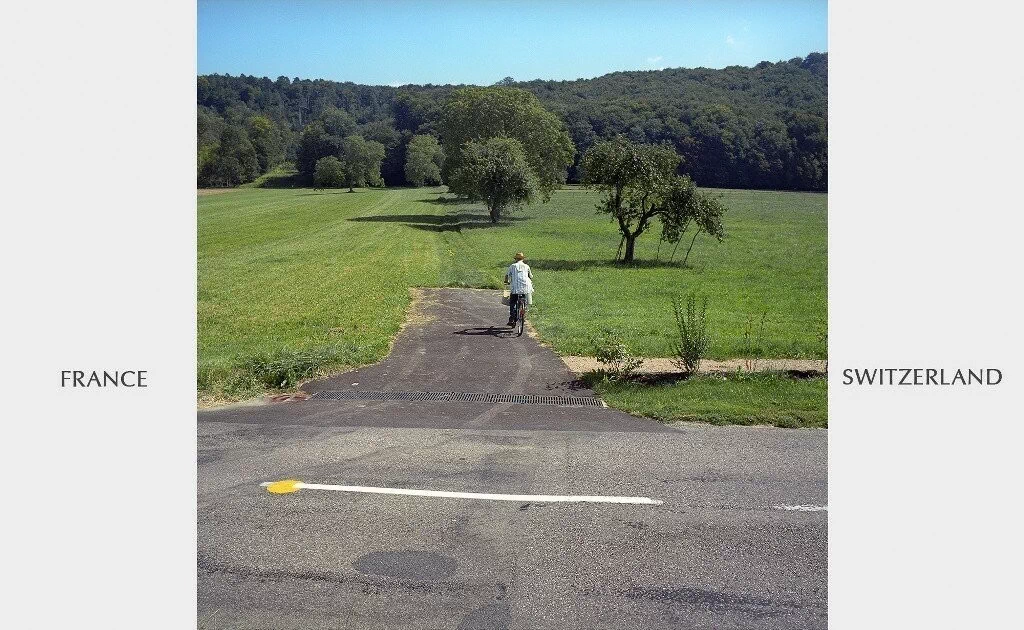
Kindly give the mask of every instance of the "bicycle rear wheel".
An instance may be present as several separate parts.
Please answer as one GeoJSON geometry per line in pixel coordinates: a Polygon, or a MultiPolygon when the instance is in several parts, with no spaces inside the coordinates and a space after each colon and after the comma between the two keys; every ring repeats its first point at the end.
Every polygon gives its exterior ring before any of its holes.
{"type": "Polygon", "coordinates": [[[525,300],[525,296],[520,298],[519,304],[517,310],[518,314],[516,328],[516,332],[517,336],[522,336],[525,326],[526,305],[524,304],[525,300]]]}

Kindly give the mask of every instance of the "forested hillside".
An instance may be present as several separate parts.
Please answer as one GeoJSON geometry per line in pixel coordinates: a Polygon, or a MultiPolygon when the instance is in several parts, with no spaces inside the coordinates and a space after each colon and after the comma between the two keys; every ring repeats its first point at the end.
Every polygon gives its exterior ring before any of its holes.
{"type": "MultiPolygon", "coordinates": [[[[827,186],[827,54],[811,53],[806,57],[776,63],[762,62],[753,67],[618,72],[587,80],[517,82],[509,77],[498,83],[528,90],[563,120],[578,151],[568,181],[577,182],[580,155],[597,141],[622,134],[637,142],[670,143],[683,158],[680,170],[691,175],[698,185],[734,188],[825,190],[827,186]]],[[[311,170],[302,158],[315,153],[308,146],[357,135],[385,146],[381,174],[386,185],[406,185],[405,169],[406,149],[414,135],[436,134],[443,102],[457,86],[445,85],[370,86],[319,80],[217,75],[198,76],[198,145],[200,186],[231,186],[250,181],[282,162],[296,162],[303,173],[311,170]]]]}

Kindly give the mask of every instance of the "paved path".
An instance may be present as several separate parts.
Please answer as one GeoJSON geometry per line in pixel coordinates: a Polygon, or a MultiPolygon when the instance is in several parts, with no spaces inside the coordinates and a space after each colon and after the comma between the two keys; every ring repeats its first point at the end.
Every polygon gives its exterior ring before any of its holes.
{"type": "MultiPolygon", "coordinates": [[[[199,626],[203,628],[825,628],[827,512],[778,508],[826,505],[826,431],[687,425],[668,427],[609,409],[506,404],[314,400],[205,411],[199,413],[199,626]],[[494,493],[643,496],[663,500],[660,506],[496,501],[346,493],[307,489],[284,495],[271,495],[259,484],[282,479],[327,484],[494,493]]],[[[492,291],[432,290],[386,362],[308,385],[306,390],[433,391],[584,395],[560,360],[529,337],[511,338],[488,327],[505,316],[492,291]]]]}
{"type": "Polygon", "coordinates": [[[399,336],[389,357],[379,364],[331,378],[310,382],[302,388],[307,391],[352,389],[375,391],[445,391],[594,396],[592,391],[580,389],[575,376],[555,354],[527,335],[518,338],[504,324],[508,318],[508,307],[500,305],[500,292],[485,290],[456,289],[420,290],[411,324],[399,336]]]}

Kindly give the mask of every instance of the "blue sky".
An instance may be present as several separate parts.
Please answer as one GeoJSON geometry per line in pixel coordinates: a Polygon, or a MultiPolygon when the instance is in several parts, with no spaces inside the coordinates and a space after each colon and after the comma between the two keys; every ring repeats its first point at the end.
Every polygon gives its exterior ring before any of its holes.
{"type": "Polygon", "coordinates": [[[688,67],[720,68],[730,65],[753,65],[762,60],[777,61],[827,50],[827,2],[821,0],[691,1],[640,0],[636,2],[495,0],[447,1],[380,0],[375,2],[311,0],[198,0],[198,73],[317,78],[377,85],[468,83],[489,85],[508,75],[518,80],[592,78],[612,71],[688,67]]]}

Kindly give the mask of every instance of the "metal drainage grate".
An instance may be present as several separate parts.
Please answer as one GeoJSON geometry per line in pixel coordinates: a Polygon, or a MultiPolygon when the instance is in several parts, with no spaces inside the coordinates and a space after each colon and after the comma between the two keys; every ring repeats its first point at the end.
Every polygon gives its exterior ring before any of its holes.
{"type": "Polygon", "coordinates": [[[432,402],[470,402],[493,403],[529,404],[542,405],[605,407],[604,403],[599,398],[589,397],[572,397],[545,395],[475,393],[455,392],[385,392],[363,391],[321,391],[313,394],[308,400],[366,400],[432,402]]]}

